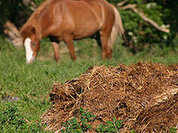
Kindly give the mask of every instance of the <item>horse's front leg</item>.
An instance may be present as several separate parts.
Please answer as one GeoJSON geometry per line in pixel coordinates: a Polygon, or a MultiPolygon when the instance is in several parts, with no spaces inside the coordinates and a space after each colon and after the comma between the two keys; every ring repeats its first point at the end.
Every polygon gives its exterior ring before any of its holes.
{"type": "Polygon", "coordinates": [[[59,45],[58,43],[54,42],[52,42],[52,44],[54,52],[54,57],[56,61],[57,62],[58,62],[60,58],[59,45]]]}
{"type": "Polygon", "coordinates": [[[64,41],[68,47],[70,54],[70,56],[72,60],[76,60],[76,54],[74,49],[73,36],[71,35],[65,35],[64,37],[64,41]]]}

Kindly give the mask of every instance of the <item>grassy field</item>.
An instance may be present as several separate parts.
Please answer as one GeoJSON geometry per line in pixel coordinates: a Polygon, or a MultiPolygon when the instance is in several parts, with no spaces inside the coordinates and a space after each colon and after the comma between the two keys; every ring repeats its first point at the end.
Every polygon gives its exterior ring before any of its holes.
{"type": "Polygon", "coordinates": [[[33,64],[25,64],[25,52],[24,48],[20,49],[14,48],[12,45],[2,38],[0,38],[0,115],[1,122],[0,125],[0,132],[25,132],[32,131],[36,132],[41,130],[35,122],[39,120],[41,115],[50,107],[49,96],[49,92],[52,90],[53,82],[60,82],[64,83],[65,81],[78,76],[87,70],[88,66],[99,65],[110,65],[115,66],[120,63],[127,65],[141,61],[149,61],[166,64],[171,64],[178,63],[177,49],[172,50],[171,48],[167,48],[161,49],[159,47],[147,49],[145,51],[138,53],[134,55],[126,48],[120,45],[120,39],[117,40],[115,45],[113,49],[113,60],[102,60],[100,54],[101,56],[101,51],[94,41],[87,39],[81,41],[75,42],[75,45],[77,57],[77,61],[71,61],[66,47],[62,42],[61,47],[61,59],[60,63],[56,63],[53,58],[53,52],[51,46],[47,40],[43,40],[41,43],[41,49],[38,56],[36,60],[33,64]],[[21,116],[24,121],[25,119],[33,123],[29,124],[25,124],[19,129],[18,126],[21,116]],[[9,100],[8,96],[18,98],[18,100],[9,100]],[[16,118],[12,119],[12,116],[16,118]]]}

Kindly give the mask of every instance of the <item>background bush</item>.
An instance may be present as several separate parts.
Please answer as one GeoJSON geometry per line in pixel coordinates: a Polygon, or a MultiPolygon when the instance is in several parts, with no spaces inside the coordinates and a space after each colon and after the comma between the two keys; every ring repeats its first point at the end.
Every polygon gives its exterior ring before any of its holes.
{"type": "MultiPolygon", "coordinates": [[[[162,47],[165,46],[170,46],[174,47],[174,45],[173,41],[176,35],[177,29],[176,30],[177,19],[176,14],[175,14],[177,10],[176,6],[178,5],[178,2],[177,2],[173,0],[158,0],[160,1],[152,0],[129,0],[126,4],[126,5],[131,4],[136,4],[137,6],[136,8],[141,12],[143,12],[146,16],[154,21],[160,26],[164,26],[169,25],[170,33],[167,33],[160,31],[154,27],[149,23],[145,21],[136,13],[128,9],[129,10],[123,10],[119,8],[123,21],[124,27],[126,31],[126,35],[129,43],[128,44],[131,49],[133,52],[137,52],[143,50],[143,49],[151,47],[155,45],[158,45],[162,47]]],[[[124,0],[109,0],[108,1],[113,3],[114,4],[118,4],[116,3],[120,2],[124,0]]]]}

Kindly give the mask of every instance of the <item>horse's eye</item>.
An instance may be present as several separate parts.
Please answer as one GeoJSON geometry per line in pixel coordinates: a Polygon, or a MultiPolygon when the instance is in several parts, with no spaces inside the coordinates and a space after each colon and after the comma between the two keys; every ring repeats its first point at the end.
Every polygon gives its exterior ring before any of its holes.
{"type": "Polygon", "coordinates": [[[35,46],[35,43],[32,43],[32,46],[35,46]]]}

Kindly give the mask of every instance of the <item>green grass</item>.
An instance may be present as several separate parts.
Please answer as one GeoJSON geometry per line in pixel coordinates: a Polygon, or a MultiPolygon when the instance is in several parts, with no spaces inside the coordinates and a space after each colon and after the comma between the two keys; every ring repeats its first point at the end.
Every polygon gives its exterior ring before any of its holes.
{"type": "MultiPolygon", "coordinates": [[[[101,60],[101,52],[100,47],[96,45],[94,41],[87,39],[81,41],[75,42],[75,48],[77,48],[76,55],[77,53],[77,61],[71,61],[68,52],[62,53],[60,63],[56,63],[53,58],[53,52],[50,44],[45,39],[41,43],[41,49],[38,56],[36,60],[33,64],[25,64],[25,52],[24,48],[20,49],[15,48],[9,43],[0,36],[0,99],[7,96],[16,97],[20,100],[13,102],[9,102],[0,100],[0,113],[8,110],[6,106],[14,106],[18,108],[17,113],[24,118],[34,123],[39,120],[41,115],[50,107],[49,98],[49,92],[52,90],[53,82],[64,82],[78,76],[87,70],[88,66],[99,65],[110,65],[115,66],[120,63],[127,65],[141,61],[149,61],[161,63],[166,64],[171,64],[178,63],[177,48],[173,50],[169,48],[160,49],[159,47],[152,48],[136,54],[134,55],[126,48],[120,45],[118,39],[113,49],[113,58],[110,60],[101,60]]],[[[0,132],[11,132],[12,127],[5,124],[1,125],[0,132]]],[[[29,131],[28,125],[26,125],[22,132],[26,132],[29,131]]],[[[61,47],[61,52],[66,49],[66,47],[62,42],[61,47]]]]}

